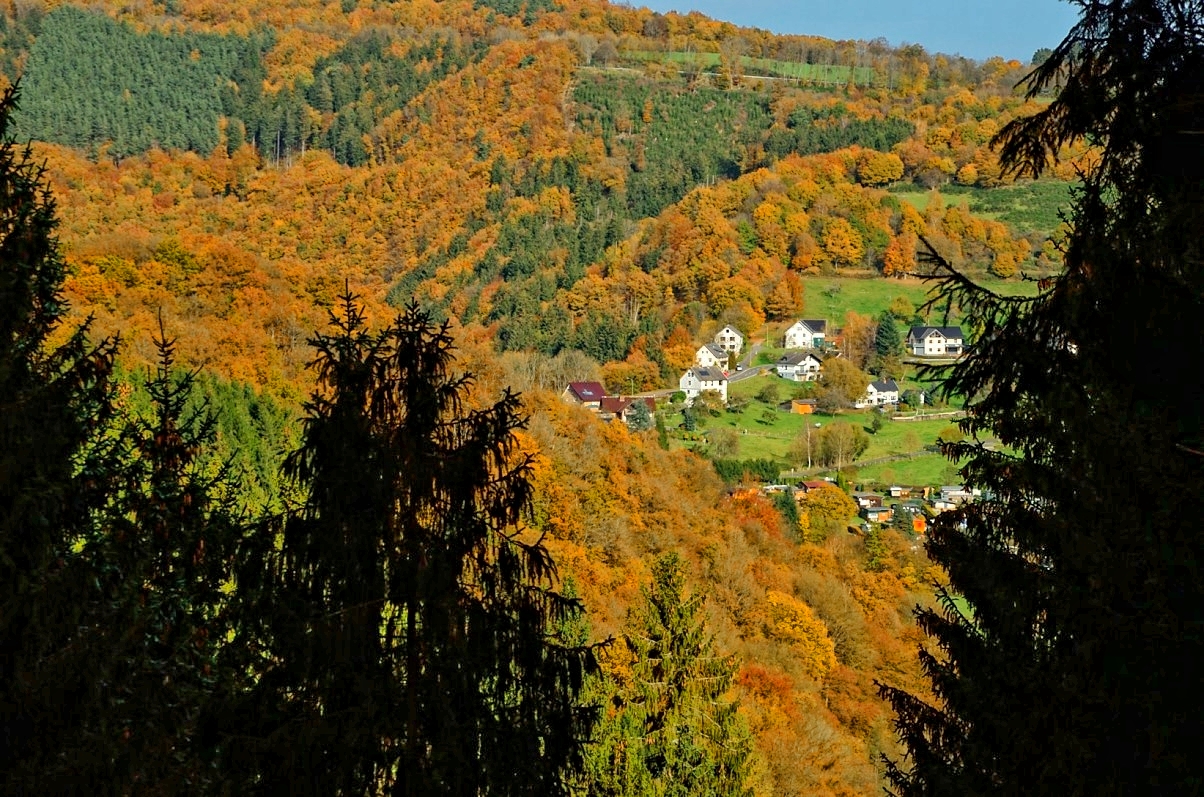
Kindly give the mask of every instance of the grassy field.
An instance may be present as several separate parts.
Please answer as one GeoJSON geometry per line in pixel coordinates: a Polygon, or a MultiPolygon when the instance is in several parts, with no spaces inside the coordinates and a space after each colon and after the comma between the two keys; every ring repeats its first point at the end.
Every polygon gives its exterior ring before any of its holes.
{"type": "MultiPolygon", "coordinates": [[[[768,374],[733,383],[730,396],[748,401],[743,410],[705,419],[699,430],[704,433],[720,429],[731,429],[737,432],[738,447],[734,459],[773,459],[786,468],[793,467],[786,454],[807,424],[827,425],[838,420],[861,426],[868,432],[875,410],[843,411],[836,415],[797,415],[781,410],[778,405],[761,401],[755,397],[767,384],[777,385],[779,399],[785,403],[798,388],[799,384],[768,374]]],[[[860,459],[864,461],[892,455],[925,451],[925,447],[933,444],[941,431],[954,423],[951,418],[914,421],[887,421],[877,434],[871,434],[869,446],[860,459]]],[[[925,454],[912,460],[900,460],[868,467],[858,473],[858,479],[866,481],[896,481],[911,485],[938,485],[953,480],[950,464],[937,454],[925,454]]],[[[688,441],[672,435],[672,445],[692,447],[703,445],[698,441],[688,441]]],[[[667,426],[673,430],[681,421],[681,414],[670,414],[666,419],[667,426]]]]}
{"type": "MultiPolygon", "coordinates": [[[[846,313],[851,310],[861,314],[876,317],[897,297],[902,296],[918,309],[926,302],[935,283],[915,278],[895,279],[839,277],[805,277],[803,281],[805,290],[803,317],[825,319],[832,325],[841,326],[846,313]]],[[[1037,284],[1031,281],[1005,280],[988,277],[979,280],[980,284],[996,292],[1011,295],[1036,295],[1037,284]]],[[[786,324],[772,331],[779,337],[784,331],[786,324]]],[[[937,325],[942,319],[934,315],[929,322],[937,325]]]]}
{"type": "MultiPolygon", "coordinates": [[[[1053,234],[1062,222],[1059,213],[1069,206],[1073,184],[1058,180],[1047,179],[1036,181],[1025,181],[993,188],[951,185],[941,188],[940,192],[946,204],[956,204],[965,201],[970,211],[979,216],[1004,222],[1021,234],[1047,237],[1053,234]]],[[[906,201],[922,211],[926,209],[932,196],[931,192],[917,190],[909,185],[891,193],[899,199],[906,201]]]]}
{"type": "Polygon", "coordinates": [[[840,326],[846,313],[851,310],[865,315],[878,316],[898,296],[904,296],[917,308],[925,302],[933,284],[917,279],[902,279],[822,277],[808,277],[803,279],[804,287],[804,317],[826,319],[831,325],[840,326]]]}
{"type": "Polygon", "coordinates": [[[875,465],[859,468],[857,472],[857,479],[863,482],[873,482],[889,484],[902,484],[911,486],[936,485],[960,483],[954,465],[939,454],[934,453],[913,459],[875,465]]]}

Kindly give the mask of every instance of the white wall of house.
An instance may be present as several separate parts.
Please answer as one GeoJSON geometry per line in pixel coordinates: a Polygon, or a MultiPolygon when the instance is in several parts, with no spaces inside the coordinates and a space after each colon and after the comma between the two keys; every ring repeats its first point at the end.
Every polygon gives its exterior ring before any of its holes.
{"type": "Polygon", "coordinates": [[[687,401],[692,402],[702,392],[706,390],[713,390],[719,392],[725,404],[728,400],[727,381],[721,374],[717,376],[713,374],[701,374],[695,369],[688,369],[679,380],[679,389],[686,394],[687,401]]]}
{"type": "Polygon", "coordinates": [[[784,344],[786,349],[797,349],[814,348],[823,343],[825,336],[823,332],[817,332],[811,329],[802,321],[798,321],[786,330],[784,344]]]}
{"type": "Polygon", "coordinates": [[[930,329],[927,333],[919,337],[909,335],[908,343],[912,354],[919,356],[938,356],[951,353],[960,354],[962,350],[962,338],[946,337],[940,330],[930,329]]]}
{"type": "Polygon", "coordinates": [[[885,389],[880,389],[872,383],[867,386],[866,392],[863,398],[856,406],[882,406],[890,404],[897,404],[899,401],[899,392],[896,385],[895,390],[885,389]]]}
{"type": "Polygon", "coordinates": [[[718,367],[721,368],[726,368],[727,363],[726,356],[721,361],[711,349],[709,345],[704,345],[697,350],[694,361],[696,365],[706,368],[718,367]]]}
{"type": "Polygon", "coordinates": [[[731,326],[726,326],[715,335],[714,342],[726,351],[739,353],[743,345],[743,338],[742,334],[731,326]]]}
{"type": "Polygon", "coordinates": [[[799,363],[781,363],[776,366],[777,373],[782,377],[796,381],[813,381],[817,379],[821,370],[821,362],[813,356],[808,356],[799,363]]]}

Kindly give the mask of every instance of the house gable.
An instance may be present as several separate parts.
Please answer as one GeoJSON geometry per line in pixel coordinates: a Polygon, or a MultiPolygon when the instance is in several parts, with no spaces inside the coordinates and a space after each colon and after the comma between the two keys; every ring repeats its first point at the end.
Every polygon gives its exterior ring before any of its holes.
{"type": "Polygon", "coordinates": [[[817,348],[824,344],[826,332],[826,321],[817,319],[803,319],[795,322],[785,333],[784,340],[785,349],[798,349],[817,348]]]}
{"type": "Polygon", "coordinates": [[[713,390],[718,392],[726,404],[728,381],[724,372],[716,368],[696,367],[687,370],[679,380],[679,389],[686,394],[687,400],[692,402],[702,391],[713,390]]]}
{"type": "Polygon", "coordinates": [[[570,382],[561,396],[569,401],[596,409],[606,393],[605,389],[600,383],[591,381],[583,381],[579,382],[570,382]]]}
{"type": "Polygon", "coordinates": [[[696,353],[694,360],[695,364],[702,367],[723,367],[727,365],[728,352],[724,351],[717,343],[707,343],[700,347],[696,353]]]}
{"type": "Polygon", "coordinates": [[[960,327],[945,327],[917,326],[910,328],[907,339],[907,345],[912,354],[920,356],[949,355],[960,355],[963,351],[963,339],[960,327]]]}
{"type": "Polygon", "coordinates": [[[715,335],[714,342],[726,352],[734,352],[739,353],[743,346],[743,335],[737,330],[729,325],[724,327],[715,335]]]}
{"type": "Polygon", "coordinates": [[[873,381],[867,386],[865,395],[859,406],[879,406],[899,403],[899,391],[897,383],[893,380],[873,381]]]}
{"type": "Polygon", "coordinates": [[[779,376],[797,381],[812,381],[818,377],[822,367],[822,359],[814,352],[808,351],[804,352],[791,352],[782,356],[775,364],[775,368],[779,376]]]}

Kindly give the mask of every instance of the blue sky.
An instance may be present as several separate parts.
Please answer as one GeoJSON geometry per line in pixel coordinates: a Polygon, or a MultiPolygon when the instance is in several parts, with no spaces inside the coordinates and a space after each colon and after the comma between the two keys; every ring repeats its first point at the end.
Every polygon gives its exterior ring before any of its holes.
{"type": "Polygon", "coordinates": [[[1055,47],[1078,17],[1077,7],[1061,0],[632,0],[632,4],[663,12],[674,10],[685,13],[694,9],[716,19],[778,32],[816,35],[834,39],[887,39],[891,44],[920,43],[927,51],[961,55],[981,60],[996,55],[1028,61],[1039,47],[1055,47]]]}

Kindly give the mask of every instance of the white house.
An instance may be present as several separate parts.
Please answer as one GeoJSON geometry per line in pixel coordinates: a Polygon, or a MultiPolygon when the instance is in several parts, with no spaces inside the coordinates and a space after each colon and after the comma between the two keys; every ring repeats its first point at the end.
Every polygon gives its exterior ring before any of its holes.
{"type": "Polygon", "coordinates": [[[694,360],[695,364],[704,368],[718,368],[722,370],[726,370],[728,361],[728,352],[726,351],[716,343],[709,343],[703,345],[696,353],[694,360]]]}
{"type": "Polygon", "coordinates": [[[728,395],[728,383],[726,375],[720,370],[716,368],[693,367],[687,370],[679,380],[679,389],[686,394],[687,402],[691,403],[702,392],[708,390],[717,391],[726,405],[728,395]]]}
{"type": "Polygon", "coordinates": [[[819,355],[812,351],[804,351],[784,354],[775,364],[775,368],[779,376],[796,381],[813,381],[818,378],[822,365],[822,361],[819,355]]]}
{"type": "Polygon", "coordinates": [[[873,381],[867,387],[865,395],[856,406],[862,407],[869,406],[881,406],[891,404],[897,404],[899,400],[899,389],[897,384],[893,379],[883,381],[873,381]]]}
{"type": "Polygon", "coordinates": [[[919,356],[957,356],[963,353],[963,340],[961,328],[956,326],[949,327],[915,326],[910,329],[907,340],[907,347],[911,354],[919,356]]]}
{"type": "Polygon", "coordinates": [[[960,504],[971,500],[981,493],[977,490],[967,490],[963,485],[946,485],[941,486],[940,497],[946,501],[956,504],[960,504]]]}
{"type": "Polygon", "coordinates": [[[785,331],[784,347],[788,349],[797,349],[820,348],[824,344],[826,329],[826,320],[811,320],[805,319],[797,321],[785,331]]]}
{"type": "Polygon", "coordinates": [[[738,354],[742,349],[743,345],[743,337],[741,333],[729,325],[722,328],[714,337],[714,343],[718,345],[726,352],[734,352],[738,354]]]}

